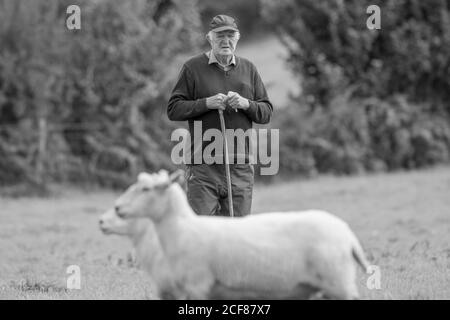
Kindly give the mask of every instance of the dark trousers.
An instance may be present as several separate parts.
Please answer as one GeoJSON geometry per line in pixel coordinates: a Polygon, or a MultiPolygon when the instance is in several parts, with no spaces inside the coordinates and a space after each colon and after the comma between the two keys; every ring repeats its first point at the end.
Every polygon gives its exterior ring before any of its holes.
{"type": "MultiPolygon", "coordinates": [[[[187,197],[190,204],[194,211],[199,215],[209,215],[230,216],[229,210],[227,185],[225,165],[221,164],[214,164],[210,165],[204,164],[198,165],[188,165],[186,169],[187,191],[187,197]]],[[[244,216],[250,214],[254,179],[254,172],[253,165],[249,164],[230,164],[230,172],[232,187],[233,208],[235,216],[244,216]]]]}

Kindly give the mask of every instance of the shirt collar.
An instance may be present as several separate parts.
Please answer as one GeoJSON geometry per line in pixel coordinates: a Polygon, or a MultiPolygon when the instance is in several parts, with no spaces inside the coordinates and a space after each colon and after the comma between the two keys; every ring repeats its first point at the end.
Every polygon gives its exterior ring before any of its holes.
{"type": "MultiPolygon", "coordinates": [[[[208,64],[212,64],[216,63],[222,66],[216,58],[214,54],[213,55],[212,50],[208,52],[206,52],[206,54],[209,59],[208,64]]],[[[231,65],[235,66],[236,64],[236,62],[235,55],[233,55],[231,60],[229,64],[226,66],[231,66],[231,65]]]]}

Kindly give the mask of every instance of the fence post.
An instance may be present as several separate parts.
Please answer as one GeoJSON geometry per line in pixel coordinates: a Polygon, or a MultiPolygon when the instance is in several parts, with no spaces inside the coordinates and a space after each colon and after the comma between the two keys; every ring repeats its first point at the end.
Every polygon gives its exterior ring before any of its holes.
{"type": "Polygon", "coordinates": [[[47,149],[47,121],[46,117],[40,116],[38,123],[38,152],[36,166],[36,174],[37,182],[41,185],[45,185],[45,164],[47,149]]]}

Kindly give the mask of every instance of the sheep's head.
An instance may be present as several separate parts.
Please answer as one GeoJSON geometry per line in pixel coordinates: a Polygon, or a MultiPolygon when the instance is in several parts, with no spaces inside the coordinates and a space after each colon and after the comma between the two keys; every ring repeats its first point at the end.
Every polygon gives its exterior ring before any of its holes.
{"type": "Polygon", "coordinates": [[[171,184],[182,177],[184,172],[182,170],[178,170],[171,175],[170,176],[166,170],[161,170],[157,173],[152,174],[146,173],[140,173],[137,182],[129,187],[116,201],[115,205],[115,209],[118,216],[125,219],[131,218],[144,217],[150,218],[154,220],[159,220],[168,208],[169,202],[169,196],[167,190],[171,184]]]}
{"type": "Polygon", "coordinates": [[[138,219],[126,220],[118,217],[114,209],[110,209],[100,216],[99,222],[99,226],[101,230],[104,234],[114,234],[126,236],[139,236],[145,232],[150,222],[148,219],[138,219]]]}

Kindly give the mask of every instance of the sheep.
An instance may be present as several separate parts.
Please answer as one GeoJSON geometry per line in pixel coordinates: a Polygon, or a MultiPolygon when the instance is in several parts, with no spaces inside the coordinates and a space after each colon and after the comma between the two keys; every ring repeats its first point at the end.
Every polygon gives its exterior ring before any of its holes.
{"type": "Polygon", "coordinates": [[[325,211],[313,210],[298,212],[280,212],[264,213],[237,218],[196,215],[189,205],[185,193],[178,184],[174,182],[183,174],[178,171],[169,176],[167,171],[162,170],[156,174],[140,173],[137,182],[131,186],[115,201],[115,208],[118,216],[127,219],[146,217],[153,221],[165,256],[170,265],[176,292],[174,296],[189,299],[232,299],[249,298],[290,299],[303,298],[318,292],[329,298],[338,299],[358,299],[356,283],[356,262],[366,271],[368,264],[361,246],[356,237],[345,222],[325,211]]]}
{"type": "Polygon", "coordinates": [[[151,286],[155,289],[155,298],[173,298],[170,294],[171,281],[169,267],[163,252],[153,224],[150,219],[141,218],[130,220],[126,220],[119,218],[116,214],[114,209],[110,209],[100,216],[99,225],[102,232],[107,235],[111,234],[115,234],[128,237],[132,243],[136,259],[137,265],[149,274],[151,286]],[[166,290],[163,288],[169,288],[166,290]]]}

